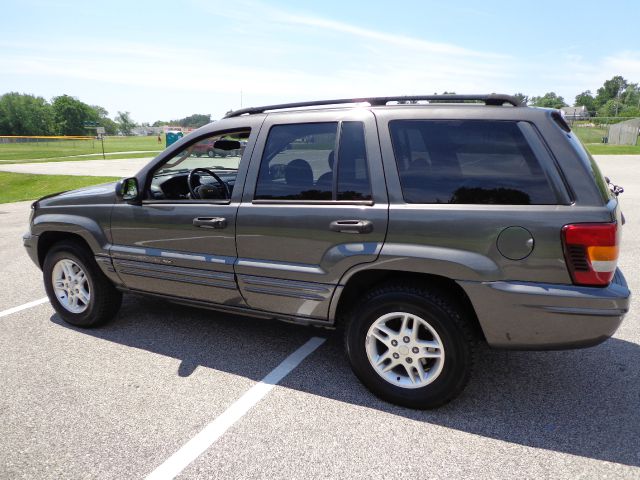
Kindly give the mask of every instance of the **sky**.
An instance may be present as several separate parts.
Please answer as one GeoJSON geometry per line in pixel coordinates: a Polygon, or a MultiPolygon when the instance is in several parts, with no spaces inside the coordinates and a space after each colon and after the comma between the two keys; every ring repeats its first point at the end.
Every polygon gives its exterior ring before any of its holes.
{"type": "Polygon", "coordinates": [[[24,0],[3,2],[0,17],[0,94],[13,91],[38,95],[49,100],[64,93],[107,109],[112,118],[119,111],[129,111],[136,122],[177,119],[195,113],[211,114],[215,120],[228,110],[250,106],[320,99],[444,93],[521,93],[532,96],[554,91],[571,104],[578,93],[599,88],[605,80],[619,74],[633,82],[640,82],[640,0],[595,1],[589,0],[481,1],[340,1],[304,2],[289,0],[179,1],[111,0],[107,2],[24,0]]]}

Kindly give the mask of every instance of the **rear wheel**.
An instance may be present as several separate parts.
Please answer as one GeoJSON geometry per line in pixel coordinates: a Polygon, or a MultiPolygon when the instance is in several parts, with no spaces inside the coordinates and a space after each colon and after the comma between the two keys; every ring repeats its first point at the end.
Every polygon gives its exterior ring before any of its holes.
{"type": "Polygon", "coordinates": [[[73,325],[83,327],[94,327],[105,323],[115,316],[121,305],[122,295],[101,271],[88,248],[79,242],[71,241],[63,241],[53,246],[46,256],[43,267],[43,273],[45,289],[52,305],[58,314],[67,322],[73,325]]]}
{"type": "Polygon", "coordinates": [[[389,284],[371,291],[355,309],[346,331],[346,350],[354,372],[366,387],[382,399],[397,404],[413,408],[433,408],[448,402],[461,393],[469,380],[473,363],[474,348],[474,338],[460,308],[445,294],[437,290],[400,284],[389,284]]]}
{"type": "Polygon", "coordinates": [[[216,155],[215,154],[214,150],[211,149],[207,151],[207,153],[208,157],[212,158],[216,155]]]}

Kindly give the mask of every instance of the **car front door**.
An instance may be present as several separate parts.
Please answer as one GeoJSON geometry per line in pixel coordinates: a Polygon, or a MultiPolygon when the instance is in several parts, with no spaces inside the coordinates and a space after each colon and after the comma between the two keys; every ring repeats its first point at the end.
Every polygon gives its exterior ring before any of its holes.
{"type": "Polygon", "coordinates": [[[235,232],[236,216],[251,148],[257,135],[257,129],[247,127],[221,133],[212,133],[182,142],[173,155],[156,165],[139,181],[144,192],[144,199],[140,204],[116,203],[112,215],[112,246],[110,251],[115,269],[127,287],[134,290],[233,306],[245,306],[235,281],[234,266],[236,259],[235,232]],[[224,158],[199,157],[196,143],[210,142],[229,138],[239,146],[240,139],[248,141],[246,150],[239,148],[225,153],[224,158]],[[230,195],[224,193],[224,189],[217,179],[202,171],[192,177],[192,184],[202,198],[194,198],[187,185],[188,174],[195,168],[205,168],[214,173],[227,185],[230,195]]]}
{"type": "Polygon", "coordinates": [[[294,124],[288,114],[270,114],[264,122],[254,152],[238,214],[236,235],[238,258],[236,264],[236,273],[241,292],[248,305],[253,308],[288,315],[326,320],[332,295],[345,271],[357,264],[375,261],[384,242],[387,227],[388,203],[374,116],[370,111],[353,109],[342,113],[324,112],[296,114],[294,124]]]}

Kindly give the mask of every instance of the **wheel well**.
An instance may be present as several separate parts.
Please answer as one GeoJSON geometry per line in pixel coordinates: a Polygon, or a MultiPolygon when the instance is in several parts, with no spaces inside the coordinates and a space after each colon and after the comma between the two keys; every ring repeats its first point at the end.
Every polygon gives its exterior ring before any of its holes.
{"type": "Polygon", "coordinates": [[[446,277],[429,274],[383,270],[364,270],[353,275],[349,280],[340,297],[336,312],[336,325],[339,326],[344,321],[344,317],[355,304],[362,294],[378,285],[395,281],[418,283],[428,287],[437,288],[456,301],[460,302],[466,317],[471,325],[478,339],[485,340],[485,338],[474,308],[464,289],[456,282],[446,277]]]}
{"type": "Polygon", "coordinates": [[[92,251],[87,243],[80,235],[67,232],[59,232],[54,231],[50,232],[45,232],[40,235],[38,242],[38,261],[41,268],[43,266],[45,257],[53,245],[63,240],[72,240],[84,246],[90,251],[92,251]]]}

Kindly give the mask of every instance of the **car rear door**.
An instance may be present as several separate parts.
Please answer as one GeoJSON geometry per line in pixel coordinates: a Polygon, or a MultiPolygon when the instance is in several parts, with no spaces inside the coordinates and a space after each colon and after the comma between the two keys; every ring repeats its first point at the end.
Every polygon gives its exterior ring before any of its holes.
{"type": "Polygon", "coordinates": [[[313,112],[301,114],[274,113],[267,117],[257,140],[237,217],[236,234],[237,251],[236,272],[240,290],[247,304],[253,308],[288,315],[326,320],[331,297],[345,271],[357,264],[375,261],[382,247],[386,233],[388,217],[388,203],[375,121],[371,112],[364,109],[351,109],[345,111],[313,112]]]}

